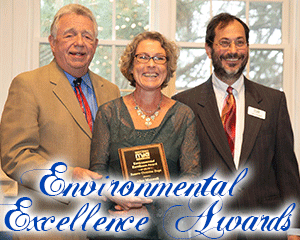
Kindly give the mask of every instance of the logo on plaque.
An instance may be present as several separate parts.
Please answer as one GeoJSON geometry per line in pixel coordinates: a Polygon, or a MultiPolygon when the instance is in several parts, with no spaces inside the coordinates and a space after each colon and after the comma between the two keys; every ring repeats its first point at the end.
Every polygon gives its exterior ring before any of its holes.
{"type": "Polygon", "coordinates": [[[150,159],[150,154],[149,150],[143,150],[139,151],[135,151],[135,157],[137,161],[142,160],[150,159]]]}
{"type": "Polygon", "coordinates": [[[127,180],[133,180],[141,183],[145,182],[162,181],[168,181],[170,180],[168,168],[164,150],[162,142],[158,144],[154,144],[124,148],[119,149],[119,154],[120,158],[123,177],[127,180]]]}

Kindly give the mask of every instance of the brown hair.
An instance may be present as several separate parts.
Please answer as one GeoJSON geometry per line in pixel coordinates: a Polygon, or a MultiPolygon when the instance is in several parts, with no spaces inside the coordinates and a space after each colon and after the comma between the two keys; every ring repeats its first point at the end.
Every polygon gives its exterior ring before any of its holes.
{"type": "Polygon", "coordinates": [[[240,19],[235,16],[231,15],[227,13],[220,13],[212,18],[207,27],[206,34],[206,43],[211,49],[213,44],[215,36],[215,30],[218,26],[222,29],[224,28],[230,23],[235,20],[241,23],[244,28],[245,32],[246,40],[247,44],[249,44],[249,31],[250,31],[247,25],[240,19]]]}

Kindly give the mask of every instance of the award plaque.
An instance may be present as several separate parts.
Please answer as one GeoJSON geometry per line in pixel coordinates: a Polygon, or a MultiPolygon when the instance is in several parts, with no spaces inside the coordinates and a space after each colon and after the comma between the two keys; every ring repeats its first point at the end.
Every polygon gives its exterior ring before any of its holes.
{"type": "Polygon", "coordinates": [[[168,182],[170,179],[169,172],[165,155],[165,154],[162,142],[157,144],[152,144],[119,149],[119,154],[123,176],[125,180],[132,180],[140,183],[158,181],[168,182]]]}

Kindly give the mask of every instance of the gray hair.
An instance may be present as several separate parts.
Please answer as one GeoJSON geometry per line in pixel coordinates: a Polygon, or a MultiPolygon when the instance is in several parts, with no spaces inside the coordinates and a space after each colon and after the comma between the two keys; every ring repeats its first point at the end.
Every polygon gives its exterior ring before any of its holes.
{"type": "Polygon", "coordinates": [[[95,38],[97,38],[98,34],[98,27],[95,16],[93,14],[91,10],[84,6],[77,4],[69,4],[67,5],[66,5],[59,10],[54,17],[54,19],[50,29],[50,32],[53,37],[56,38],[58,26],[58,23],[61,17],[67,14],[76,13],[74,14],[85,16],[91,19],[92,23],[93,22],[95,34],[95,38]]]}

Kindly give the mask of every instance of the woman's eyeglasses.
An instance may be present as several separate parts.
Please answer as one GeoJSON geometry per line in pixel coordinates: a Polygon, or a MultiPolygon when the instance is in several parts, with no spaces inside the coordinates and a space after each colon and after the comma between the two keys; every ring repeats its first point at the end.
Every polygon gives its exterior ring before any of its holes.
{"type": "Polygon", "coordinates": [[[156,64],[165,64],[167,61],[168,60],[166,56],[156,56],[150,57],[149,55],[142,53],[144,54],[136,54],[135,57],[139,63],[148,63],[152,58],[153,60],[156,64]]]}

